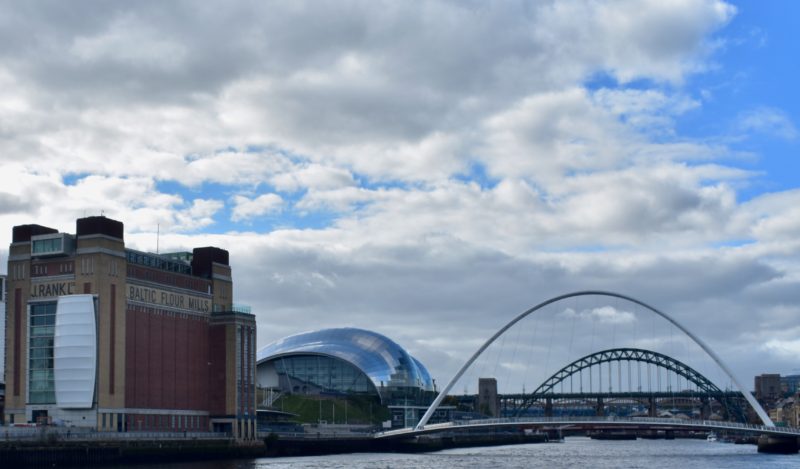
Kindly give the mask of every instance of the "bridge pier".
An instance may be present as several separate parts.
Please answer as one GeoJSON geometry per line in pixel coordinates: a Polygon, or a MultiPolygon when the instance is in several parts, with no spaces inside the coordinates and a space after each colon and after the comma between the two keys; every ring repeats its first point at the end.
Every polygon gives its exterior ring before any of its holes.
{"type": "Polygon", "coordinates": [[[552,398],[548,397],[545,401],[544,413],[545,417],[552,417],[553,415],[553,405],[552,398]]]}
{"type": "Polygon", "coordinates": [[[798,444],[798,437],[790,436],[766,435],[761,435],[758,440],[758,452],[762,453],[779,454],[796,454],[800,448],[798,444]]]}
{"type": "Polygon", "coordinates": [[[656,401],[654,397],[650,397],[649,399],[648,397],[648,416],[653,418],[658,417],[657,412],[657,410],[656,401]]]}
{"type": "Polygon", "coordinates": [[[596,416],[600,416],[601,417],[605,415],[604,406],[604,402],[602,397],[598,397],[597,399],[596,410],[596,416]]]}
{"type": "Polygon", "coordinates": [[[705,396],[700,398],[701,403],[700,414],[701,420],[707,420],[711,414],[711,410],[709,401],[708,397],[705,396]]]}

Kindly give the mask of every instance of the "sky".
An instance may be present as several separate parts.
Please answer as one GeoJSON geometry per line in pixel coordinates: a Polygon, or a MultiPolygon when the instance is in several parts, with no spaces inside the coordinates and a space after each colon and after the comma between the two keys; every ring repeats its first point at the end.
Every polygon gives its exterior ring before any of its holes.
{"type": "MultiPolygon", "coordinates": [[[[759,372],[800,373],[800,126],[798,2],[685,0],[665,1],[296,1],[116,2],[82,1],[0,2],[0,272],[5,272],[12,226],[34,222],[74,234],[77,217],[102,214],[124,222],[126,246],[145,251],[179,251],[212,244],[230,251],[237,303],[249,305],[257,316],[259,347],[298,331],[353,325],[390,336],[426,364],[439,384],[447,381],[478,346],[518,313],[551,297],[578,290],[605,289],[633,296],[674,316],[718,352],[748,385],[759,372]]],[[[498,353],[495,368],[483,373],[511,375],[508,387],[537,385],[514,371],[529,366],[542,376],[595,346],[676,344],[677,333],[629,304],[589,298],[553,308],[508,339],[513,355],[498,353]]],[[[685,360],[704,360],[692,351],[685,360]]]]}

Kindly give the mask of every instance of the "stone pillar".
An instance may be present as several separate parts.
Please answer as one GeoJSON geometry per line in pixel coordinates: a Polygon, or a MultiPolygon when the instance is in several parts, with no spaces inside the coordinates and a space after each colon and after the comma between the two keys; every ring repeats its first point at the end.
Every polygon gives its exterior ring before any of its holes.
{"type": "Polygon", "coordinates": [[[797,453],[799,448],[798,443],[798,438],[793,436],[761,435],[758,440],[758,452],[762,453],[781,454],[793,454],[797,453]]]}
{"type": "Polygon", "coordinates": [[[596,416],[603,416],[605,415],[604,408],[604,402],[602,397],[598,397],[597,399],[596,410],[596,416]]]}
{"type": "Polygon", "coordinates": [[[705,420],[709,418],[711,414],[711,411],[708,397],[701,397],[701,404],[700,415],[701,419],[705,420]]]}
{"type": "Polygon", "coordinates": [[[497,391],[497,382],[495,378],[479,378],[479,383],[478,387],[479,391],[478,396],[478,411],[492,417],[499,417],[499,397],[497,391]]]}

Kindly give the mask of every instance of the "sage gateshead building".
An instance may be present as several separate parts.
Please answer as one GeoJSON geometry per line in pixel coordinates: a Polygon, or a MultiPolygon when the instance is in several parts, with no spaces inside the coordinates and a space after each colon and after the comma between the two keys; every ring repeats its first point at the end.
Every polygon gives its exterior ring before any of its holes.
{"type": "Polygon", "coordinates": [[[166,254],[146,253],[124,247],[123,223],[103,216],[77,219],[74,235],[36,224],[14,226],[8,261],[5,371],[7,384],[5,418],[6,424],[43,423],[88,427],[107,432],[156,431],[223,431],[240,438],[255,438],[255,317],[247,312],[235,311],[232,302],[232,276],[228,252],[217,247],[199,247],[190,252],[166,254]]]}
{"type": "Polygon", "coordinates": [[[287,394],[347,396],[353,395],[374,397],[391,410],[393,418],[399,424],[411,416],[405,415],[410,412],[416,415],[420,409],[425,409],[435,396],[434,382],[425,366],[394,341],[376,332],[355,328],[333,328],[301,333],[281,339],[259,350],[257,356],[257,383],[260,388],[276,390],[287,394]]]}

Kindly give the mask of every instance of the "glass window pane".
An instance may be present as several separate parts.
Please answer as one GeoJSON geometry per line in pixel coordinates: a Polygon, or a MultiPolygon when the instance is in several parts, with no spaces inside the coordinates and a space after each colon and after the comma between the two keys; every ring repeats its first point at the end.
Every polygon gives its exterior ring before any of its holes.
{"type": "Polygon", "coordinates": [[[31,347],[53,347],[53,337],[37,337],[31,339],[31,347]]]}
{"type": "Polygon", "coordinates": [[[54,326],[31,326],[31,336],[54,336],[54,326]]]}

